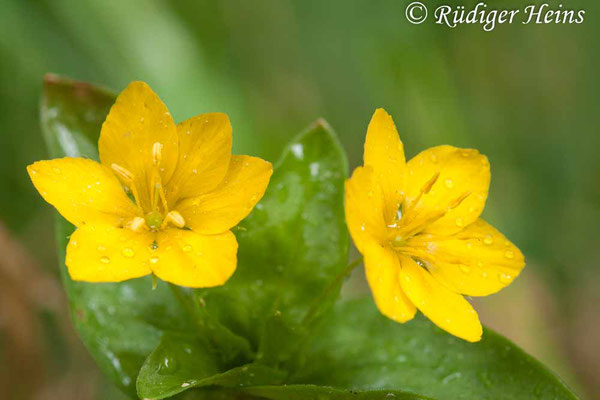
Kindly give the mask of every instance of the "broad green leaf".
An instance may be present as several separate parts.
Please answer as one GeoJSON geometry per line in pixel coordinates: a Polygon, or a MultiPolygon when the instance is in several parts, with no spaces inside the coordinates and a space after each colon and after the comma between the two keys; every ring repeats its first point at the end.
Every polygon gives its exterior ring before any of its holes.
{"type": "Polygon", "coordinates": [[[429,398],[408,392],[393,390],[371,390],[367,391],[335,388],[331,387],[311,385],[280,385],[276,386],[262,386],[244,387],[236,389],[207,389],[191,391],[176,397],[177,400],[254,400],[252,399],[264,400],[268,399],[273,400],[427,400],[429,398]]]}
{"type": "Polygon", "coordinates": [[[316,297],[320,296],[343,270],[347,262],[349,240],[344,220],[343,203],[343,186],[347,168],[346,158],[334,134],[324,122],[320,121],[293,140],[276,166],[267,192],[250,216],[241,223],[237,236],[239,243],[238,269],[232,279],[223,287],[195,291],[209,313],[225,323],[232,331],[250,339],[259,359],[264,358],[266,363],[279,363],[287,358],[280,346],[278,356],[266,355],[262,348],[271,341],[265,334],[280,342],[291,336],[298,336],[302,328],[301,324],[316,297]],[[273,329],[273,322],[267,330],[267,320],[272,320],[274,315],[281,330],[273,329]]]}
{"type": "Polygon", "coordinates": [[[341,389],[311,385],[289,385],[287,386],[276,386],[256,387],[246,388],[243,392],[263,399],[280,400],[344,400],[348,399],[365,400],[424,400],[428,398],[411,393],[389,390],[380,390],[364,391],[345,389],[341,389]]]}
{"type": "Polygon", "coordinates": [[[162,399],[192,388],[207,386],[238,387],[242,386],[271,384],[280,382],[286,375],[281,372],[261,365],[251,364],[240,366],[227,370],[215,348],[211,346],[207,339],[172,333],[166,333],[162,338],[160,345],[151,353],[140,371],[137,384],[139,397],[147,399],[162,399]]]}
{"type": "Polygon", "coordinates": [[[550,371],[507,339],[488,329],[484,330],[483,339],[477,343],[469,343],[449,335],[421,316],[405,324],[398,324],[381,316],[370,299],[339,303],[319,335],[314,338],[313,346],[306,354],[305,368],[291,380],[296,383],[309,383],[358,390],[381,389],[405,390],[440,399],[540,399],[569,400],[576,399],[575,395],[550,371]]]}

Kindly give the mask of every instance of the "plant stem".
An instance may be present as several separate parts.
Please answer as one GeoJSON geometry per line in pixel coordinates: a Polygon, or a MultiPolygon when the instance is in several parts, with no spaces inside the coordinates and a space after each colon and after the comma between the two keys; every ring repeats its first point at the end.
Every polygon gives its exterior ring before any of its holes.
{"type": "Polygon", "coordinates": [[[349,263],[335,278],[315,300],[311,305],[309,309],[302,322],[303,325],[306,325],[310,323],[314,317],[314,315],[318,310],[322,303],[331,295],[333,291],[338,289],[341,285],[343,281],[362,261],[362,257],[358,257],[358,258],[349,263]]]}

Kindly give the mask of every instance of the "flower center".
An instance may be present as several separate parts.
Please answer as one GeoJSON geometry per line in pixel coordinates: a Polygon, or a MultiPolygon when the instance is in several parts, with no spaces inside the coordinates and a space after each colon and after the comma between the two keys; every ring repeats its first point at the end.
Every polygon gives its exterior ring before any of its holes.
{"type": "Polygon", "coordinates": [[[148,213],[147,213],[145,217],[145,221],[148,227],[152,230],[158,230],[161,226],[163,222],[164,218],[163,216],[160,212],[156,211],[152,211],[148,213]]]}
{"type": "Polygon", "coordinates": [[[170,223],[179,228],[185,227],[185,221],[182,215],[178,212],[174,210],[169,210],[168,204],[166,198],[159,167],[162,160],[162,151],[163,147],[162,143],[155,142],[152,147],[152,163],[149,200],[150,198],[150,210],[143,210],[135,182],[135,176],[128,170],[117,164],[112,163],[111,168],[120,179],[127,191],[131,193],[138,208],[146,217],[135,217],[124,225],[131,230],[136,231],[145,228],[155,231],[166,227],[170,223]]]}
{"type": "Polygon", "coordinates": [[[398,210],[393,223],[388,225],[390,229],[390,245],[396,249],[399,249],[405,246],[407,240],[423,231],[427,226],[432,224],[457,207],[468,197],[470,196],[471,192],[465,192],[452,201],[444,208],[435,209],[429,210],[419,207],[423,199],[431,190],[434,185],[438,180],[441,172],[436,172],[432,176],[422,187],[418,195],[409,202],[405,202],[399,206],[398,210]]]}

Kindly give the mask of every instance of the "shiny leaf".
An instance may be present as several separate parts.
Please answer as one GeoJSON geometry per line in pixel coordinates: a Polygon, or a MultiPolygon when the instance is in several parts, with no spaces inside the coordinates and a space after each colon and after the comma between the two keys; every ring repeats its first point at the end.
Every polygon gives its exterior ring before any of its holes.
{"type": "Polygon", "coordinates": [[[357,390],[389,389],[409,391],[440,399],[576,399],[575,395],[550,371],[507,339],[486,328],[481,342],[472,344],[449,335],[421,316],[405,324],[398,324],[381,316],[370,299],[363,299],[339,304],[319,335],[315,336],[312,348],[306,354],[305,368],[292,380],[296,383],[307,383],[347,388],[357,390]]]}

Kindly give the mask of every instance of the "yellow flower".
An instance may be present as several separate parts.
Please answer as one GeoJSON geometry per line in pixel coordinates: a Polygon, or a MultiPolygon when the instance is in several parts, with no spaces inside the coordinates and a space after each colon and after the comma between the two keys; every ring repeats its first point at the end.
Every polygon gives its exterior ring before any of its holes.
{"type": "Polygon", "coordinates": [[[118,97],[102,127],[99,140],[100,163],[84,158],[66,158],[35,162],[27,168],[34,185],[46,201],[54,206],[66,219],[77,227],[67,245],[66,264],[72,279],[93,282],[117,282],[153,273],[163,280],[188,287],[210,287],[224,284],[235,270],[237,262],[237,241],[230,229],[244,219],[264,194],[272,172],[272,165],[261,159],[248,156],[231,155],[232,129],[227,115],[220,113],[203,114],[189,119],[176,125],[166,107],[148,85],[142,82],[132,82],[118,97]]]}
{"type": "Polygon", "coordinates": [[[355,245],[363,255],[367,279],[378,308],[386,316],[398,322],[405,322],[413,318],[417,308],[439,327],[456,336],[472,342],[481,340],[482,328],[475,310],[463,296],[485,296],[496,292],[509,284],[520,272],[524,266],[524,258],[521,252],[499,232],[480,218],[488,193],[490,174],[488,159],[474,150],[443,146],[434,147],[422,152],[409,161],[405,162],[404,149],[391,117],[383,109],[377,109],[368,127],[365,145],[363,167],[358,167],[346,182],[345,197],[346,220],[355,245]]]}

